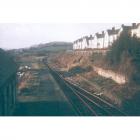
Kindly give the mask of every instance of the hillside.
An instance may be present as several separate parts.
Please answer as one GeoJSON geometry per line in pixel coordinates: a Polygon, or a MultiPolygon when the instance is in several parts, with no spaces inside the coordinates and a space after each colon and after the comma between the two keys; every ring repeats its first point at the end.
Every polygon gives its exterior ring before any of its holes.
{"type": "Polygon", "coordinates": [[[139,75],[140,67],[140,39],[136,37],[137,36],[132,37],[126,32],[125,32],[121,34],[121,35],[113,44],[110,48],[110,51],[105,55],[100,54],[102,53],[91,53],[93,54],[85,53],[81,53],[65,54],[57,55],[59,56],[53,58],[53,61],[52,61],[57,68],[58,69],[60,68],[61,72],[65,74],[67,78],[72,80],[77,83],[79,83],[79,85],[93,93],[101,94],[102,98],[104,98],[119,107],[126,112],[131,115],[139,115],[140,113],[140,104],[139,106],[140,98],[140,85],[139,87],[140,81],[140,73],[139,75]],[[96,66],[102,68],[106,70],[110,70],[116,73],[118,73],[124,75],[128,77],[128,81],[124,84],[120,85],[115,82],[109,78],[106,78],[99,75],[94,70],[94,66],[96,66]]]}
{"type": "Polygon", "coordinates": [[[29,55],[32,54],[42,55],[46,55],[46,53],[49,53],[54,52],[52,53],[62,52],[71,51],[73,46],[74,45],[70,42],[52,42],[48,43],[40,44],[33,45],[28,48],[24,48],[16,49],[8,50],[9,53],[14,56],[16,55],[16,56],[22,53],[25,54],[29,55]]]}
{"type": "Polygon", "coordinates": [[[140,78],[139,74],[140,68],[140,39],[135,36],[131,37],[131,35],[127,32],[122,32],[122,33],[118,39],[114,42],[110,48],[110,52],[109,50],[105,56],[104,56],[101,54],[95,54],[94,52],[91,58],[94,65],[96,65],[105,69],[109,69],[114,71],[115,72],[122,74],[126,76],[128,80],[127,82],[130,83],[136,84],[140,84],[140,78]]]}
{"type": "Polygon", "coordinates": [[[35,45],[30,47],[29,50],[31,50],[34,51],[32,50],[37,51],[63,51],[72,50],[72,43],[68,42],[52,42],[48,43],[35,45]]]}

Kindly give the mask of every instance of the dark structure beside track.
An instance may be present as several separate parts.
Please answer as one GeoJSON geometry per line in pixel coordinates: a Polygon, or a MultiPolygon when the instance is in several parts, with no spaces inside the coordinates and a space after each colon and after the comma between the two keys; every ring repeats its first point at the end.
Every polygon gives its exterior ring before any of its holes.
{"type": "Polygon", "coordinates": [[[16,76],[17,67],[14,61],[6,52],[1,49],[0,50],[0,116],[9,116],[13,114],[11,113],[13,113],[16,102],[16,93],[17,89],[16,87],[17,83],[16,76]]]}

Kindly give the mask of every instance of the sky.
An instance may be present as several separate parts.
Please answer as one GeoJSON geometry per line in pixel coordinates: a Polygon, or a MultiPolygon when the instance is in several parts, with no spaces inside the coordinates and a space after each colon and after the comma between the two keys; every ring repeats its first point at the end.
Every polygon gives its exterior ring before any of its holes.
{"type": "Polygon", "coordinates": [[[118,24],[112,23],[104,23],[106,24],[100,23],[56,23],[57,24],[53,23],[24,23],[0,23],[0,48],[7,49],[11,49],[24,48],[29,47],[36,44],[52,42],[53,41],[61,41],[72,42],[77,39],[83,36],[93,34],[93,35],[97,32],[102,32],[100,31],[110,29],[113,27],[120,28],[122,23],[116,23],[118,24]]]}

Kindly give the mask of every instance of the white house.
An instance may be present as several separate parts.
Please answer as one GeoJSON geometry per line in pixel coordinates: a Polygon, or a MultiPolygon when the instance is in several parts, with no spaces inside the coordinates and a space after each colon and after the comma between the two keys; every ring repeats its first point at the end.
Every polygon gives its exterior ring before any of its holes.
{"type": "Polygon", "coordinates": [[[109,44],[109,35],[107,31],[105,31],[104,40],[104,48],[108,48],[109,44]]]}
{"type": "Polygon", "coordinates": [[[107,30],[107,34],[109,35],[106,35],[106,38],[105,41],[106,39],[105,43],[106,41],[105,46],[106,48],[108,44],[108,47],[112,45],[114,41],[118,38],[121,32],[121,28],[119,29],[115,29],[115,27],[111,28],[113,29],[107,30]],[[107,40],[108,38],[108,42],[107,44],[107,40]]]}
{"type": "Polygon", "coordinates": [[[85,42],[83,36],[80,41],[81,41],[81,49],[85,49],[85,42]]]}
{"type": "Polygon", "coordinates": [[[73,50],[76,50],[77,48],[77,41],[74,41],[73,44],[73,50]]]}
{"type": "MultiPolygon", "coordinates": [[[[96,48],[100,49],[104,48],[104,37],[105,35],[104,30],[103,32],[99,34],[100,33],[96,33],[95,37],[97,38],[97,44],[96,48]]],[[[96,45],[96,42],[95,43],[96,45]]]]}
{"type": "Polygon", "coordinates": [[[96,34],[95,34],[92,42],[93,46],[92,48],[95,49],[97,48],[98,39],[96,34]]]}
{"type": "Polygon", "coordinates": [[[89,48],[89,38],[90,37],[87,36],[83,37],[82,45],[82,49],[86,49],[89,48]]]}
{"type": "Polygon", "coordinates": [[[82,39],[78,39],[78,49],[82,49],[82,39]]]}
{"type": "Polygon", "coordinates": [[[73,47],[75,50],[80,49],[81,49],[81,42],[79,38],[78,40],[74,41],[73,46],[73,47]]]}
{"type": "Polygon", "coordinates": [[[87,36],[81,38],[75,41],[74,40],[73,46],[74,51],[76,49],[85,49],[90,48],[94,49],[99,48],[97,49],[107,48],[112,45],[112,44],[120,35],[122,31],[126,31],[130,32],[133,37],[135,35],[140,38],[140,23],[133,23],[132,26],[130,26],[122,25],[120,29],[115,29],[115,27],[111,28],[113,29],[109,29],[106,31],[102,31],[102,33],[97,33],[94,35],[90,35],[89,37],[87,36]]]}
{"type": "Polygon", "coordinates": [[[73,46],[74,51],[75,50],[79,49],[78,46],[78,40],[74,41],[73,46]]]}
{"type": "Polygon", "coordinates": [[[94,47],[94,38],[91,34],[88,39],[89,39],[89,48],[93,49],[94,47]]]}
{"type": "Polygon", "coordinates": [[[79,38],[76,42],[76,47],[77,45],[76,49],[80,49],[79,42],[79,38]]]}
{"type": "Polygon", "coordinates": [[[135,35],[140,38],[140,23],[136,24],[137,23],[133,23],[132,26],[131,31],[131,35],[134,36],[135,35]]]}

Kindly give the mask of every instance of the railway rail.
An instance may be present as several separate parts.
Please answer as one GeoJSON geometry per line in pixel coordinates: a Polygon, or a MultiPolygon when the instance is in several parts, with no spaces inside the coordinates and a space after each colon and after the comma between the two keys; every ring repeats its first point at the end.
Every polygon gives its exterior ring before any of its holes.
{"type": "Polygon", "coordinates": [[[48,69],[49,67],[50,72],[54,77],[57,82],[64,92],[65,96],[67,97],[69,101],[72,105],[76,112],[77,116],[126,116],[127,114],[123,112],[113,105],[109,103],[103,99],[91,93],[80,87],[74,83],[70,82],[72,81],[65,80],[61,74],[51,68],[47,65],[48,69]]]}

